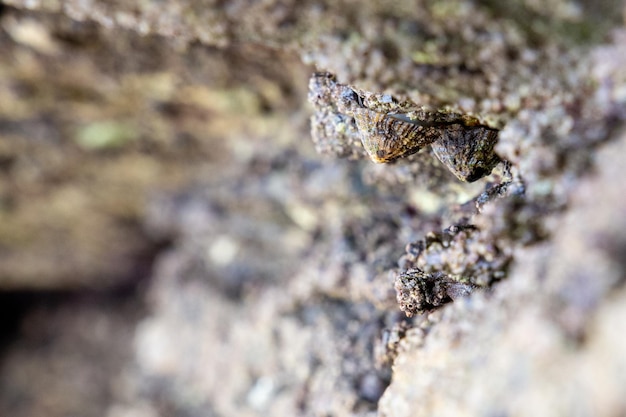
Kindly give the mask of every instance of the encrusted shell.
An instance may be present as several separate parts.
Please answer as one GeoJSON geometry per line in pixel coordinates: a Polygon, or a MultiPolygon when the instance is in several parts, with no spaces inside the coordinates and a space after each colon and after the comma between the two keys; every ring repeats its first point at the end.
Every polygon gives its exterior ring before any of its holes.
{"type": "Polygon", "coordinates": [[[415,153],[425,146],[438,139],[441,135],[440,129],[409,122],[385,113],[381,113],[365,108],[354,109],[354,116],[363,146],[372,160],[377,163],[384,163],[391,162],[401,157],[415,153]]]}
{"type": "Polygon", "coordinates": [[[473,182],[489,174],[500,160],[494,151],[497,140],[498,131],[481,126],[468,127],[458,124],[447,126],[442,131],[441,137],[431,145],[434,153],[441,162],[460,180],[468,182],[473,182]]]}
{"type": "Polygon", "coordinates": [[[498,131],[483,125],[474,116],[439,110],[430,110],[406,103],[401,104],[385,95],[361,94],[348,85],[337,83],[334,75],[327,73],[315,73],[309,83],[309,100],[317,110],[312,117],[311,129],[314,142],[318,151],[355,159],[362,158],[366,153],[375,163],[387,163],[417,152],[423,147],[431,145],[435,156],[461,181],[473,182],[490,173],[500,159],[494,152],[498,131]]]}
{"type": "Polygon", "coordinates": [[[363,146],[372,160],[377,163],[387,163],[408,155],[415,153],[425,146],[431,145],[434,153],[441,162],[460,180],[468,182],[473,182],[489,174],[500,160],[493,150],[497,141],[498,131],[481,125],[467,126],[461,123],[412,120],[408,119],[403,115],[379,113],[367,108],[356,108],[353,113],[363,146]]]}
{"type": "Polygon", "coordinates": [[[441,272],[429,274],[419,269],[411,269],[403,271],[395,280],[396,297],[401,310],[410,318],[414,315],[433,310],[440,306],[456,299],[470,295],[475,288],[475,286],[469,283],[460,282],[441,272]]]}

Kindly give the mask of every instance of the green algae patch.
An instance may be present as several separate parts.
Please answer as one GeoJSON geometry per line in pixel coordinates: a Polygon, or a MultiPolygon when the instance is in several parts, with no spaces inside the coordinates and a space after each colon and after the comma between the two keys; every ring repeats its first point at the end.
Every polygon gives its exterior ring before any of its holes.
{"type": "Polygon", "coordinates": [[[136,140],[139,135],[137,130],[130,123],[115,121],[102,121],[88,124],[79,129],[75,136],[76,143],[83,148],[89,150],[97,150],[124,147],[123,146],[136,140]]]}

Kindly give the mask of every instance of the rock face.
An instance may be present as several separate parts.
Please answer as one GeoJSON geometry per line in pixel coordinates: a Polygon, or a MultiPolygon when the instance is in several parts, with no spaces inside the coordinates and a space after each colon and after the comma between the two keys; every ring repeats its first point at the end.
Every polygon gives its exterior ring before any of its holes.
{"type": "Polygon", "coordinates": [[[620,329],[626,317],[626,187],[621,166],[626,152],[626,35],[622,2],[552,2],[545,10],[525,2],[314,2],[202,1],[135,2],[10,0],[0,7],[0,309],[6,319],[1,326],[0,416],[156,416],[377,415],[385,416],[556,415],[618,416],[626,414],[626,337],[620,329]],[[386,165],[369,162],[357,113],[395,125],[394,134],[422,131],[429,116],[459,132],[480,131],[455,152],[453,136],[437,135],[386,165]],[[332,83],[326,78],[309,76],[320,72],[336,74],[332,83]]]}
{"type": "Polygon", "coordinates": [[[615,330],[626,312],[624,282],[626,275],[623,252],[625,239],[621,232],[616,232],[623,224],[625,182],[613,182],[614,175],[619,175],[620,160],[626,151],[626,135],[622,131],[614,142],[597,153],[597,159],[603,161],[599,171],[577,184],[567,214],[555,221],[554,240],[526,248],[516,253],[523,261],[515,262],[506,280],[496,286],[490,296],[475,293],[464,302],[456,302],[442,311],[427,337],[407,338],[394,363],[393,380],[380,402],[380,414],[385,416],[472,415],[563,415],[576,414],[609,416],[622,414],[626,406],[623,395],[624,373],[618,370],[626,367],[626,357],[620,353],[626,346],[626,338],[615,330]]]}

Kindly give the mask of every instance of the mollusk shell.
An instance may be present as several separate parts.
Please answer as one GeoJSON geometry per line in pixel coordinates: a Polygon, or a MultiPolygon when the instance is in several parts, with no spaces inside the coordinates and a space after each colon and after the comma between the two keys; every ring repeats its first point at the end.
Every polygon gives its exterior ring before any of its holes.
{"type": "Polygon", "coordinates": [[[441,138],[431,144],[433,152],[442,163],[460,180],[468,182],[473,182],[489,174],[500,160],[494,150],[497,139],[498,131],[481,126],[469,127],[456,124],[445,127],[442,131],[441,138]]]}
{"type": "Polygon", "coordinates": [[[365,108],[359,108],[354,110],[354,116],[363,146],[372,160],[377,163],[384,163],[391,162],[401,157],[415,153],[425,146],[438,139],[442,134],[441,130],[430,126],[425,126],[410,122],[365,108]]]}

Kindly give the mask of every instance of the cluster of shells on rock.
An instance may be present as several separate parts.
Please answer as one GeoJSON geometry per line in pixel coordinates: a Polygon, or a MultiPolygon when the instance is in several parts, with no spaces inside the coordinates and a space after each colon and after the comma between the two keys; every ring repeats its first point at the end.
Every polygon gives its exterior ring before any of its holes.
{"type": "MultiPolygon", "coordinates": [[[[337,156],[357,159],[368,158],[379,164],[390,163],[415,153],[430,145],[433,154],[461,181],[472,182],[490,174],[493,169],[501,160],[494,150],[498,137],[498,130],[482,123],[476,117],[444,110],[428,109],[406,101],[400,102],[388,94],[376,94],[362,91],[345,84],[338,83],[331,73],[319,72],[312,75],[309,84],[309,100],[316,110],[312,118],[312,138],[319,152],[333,154],[337,156]]],[[[425,272],[415,266],[410,266],[396,274],[395,287],[399,307],[409,317],[438,307],[457,298],[470,294],[477,287],[468,281],[440,272],[433,271],[425,272]]],[[[507,182],[494,187],[493,190],[506,189],[507,182]]],[[[503,166],[506,172],[508,165],[505,161],[503,166]]]]}
{"type": "MultiPolygon", "coordinates": [[[[378,103],[347,85],[337,83],[334,76],[329,73],[322,72],[313,74],[309,84],[309,100],[315,108],[316,112],[312,119],[312,138],[320,150],[333,147],[327,143],[334,141],[339,142],[346,146],[354,146],[355,142],[345,125],[353,123],[361,145],[371,160],[377,163],[388,163],[417,152],[430,144],[435,156],[461,181],[473,182],[489,174],[500,161],[494,150],[498,134],[498,130],[480,123],[477,118],[462,114],[439,110],[428,110],[409,103],[399,104],[390,95],[384,95],[378,103]]],[[[350,152],[333,152],[342,157],[350,152]]]]}

